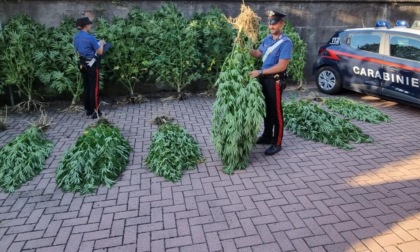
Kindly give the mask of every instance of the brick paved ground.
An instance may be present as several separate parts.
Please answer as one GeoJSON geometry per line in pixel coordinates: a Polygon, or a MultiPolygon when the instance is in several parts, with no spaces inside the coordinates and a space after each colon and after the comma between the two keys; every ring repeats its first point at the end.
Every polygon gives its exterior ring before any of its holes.
{"type": "MultiPolygon", "coordinates": [[[[54,141],[55,147],[41,174],[12,194],[0,192],[0,251],[245,251],[420,251],[420,110],[353,93],[345,94],[357,100],[362,99],[376,106],[391,117],[392,122],[375,125],[355,122],[374,138],[374,144],[358,144],[350,152],[322,144],[304,140],[286,131],[282,153],[271,157],[263,156],[264,146],[258,146],[253,149],[250,167],[231,176],[223,173],[209,136],[213,99],[193,97],[185,101],[170,102],[166,108],[198,141],[206,160],[194,170],[186,172],[181,182],[173,184],[149,172],[144,163],[152,134],[157,128],[150,123],[151,118],[164,108],[162,102],[155,100],[142,104],[113,108],[106,111],[134,148],[128,168],[115,186],[109,189],[102,187],[94,194],[82,196],[74,193],[64,193],[56,187],[54,173],[63,154],[92,121],[81,114],[65,114],[52,111],[48,113],[56,124],[48,133],[48,138],[54,141]]],[[[0,133],[0,147],[11,140],[24,130],[28,122],[38,117],[10,115],[8,130],[0,133]]]]}

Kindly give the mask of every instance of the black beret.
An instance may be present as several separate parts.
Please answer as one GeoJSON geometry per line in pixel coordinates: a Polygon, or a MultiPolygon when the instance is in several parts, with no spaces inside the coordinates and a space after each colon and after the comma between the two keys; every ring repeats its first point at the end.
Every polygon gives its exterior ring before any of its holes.
{"type": "Polygon", "coordinates": [[[78,19],[77,19],[76,23],[76,27],[80,29],[87,25],[92,24],[92,23],[88,17],[83,17],[78,19]]]}
{"type": "Polygon", "coordinates": [[[271,24],[274,24],[282,20],[286,15],[279,12],[274,11],[270,10],[265,12],[267,13],[266,14],[269,19],[271,24]]]}

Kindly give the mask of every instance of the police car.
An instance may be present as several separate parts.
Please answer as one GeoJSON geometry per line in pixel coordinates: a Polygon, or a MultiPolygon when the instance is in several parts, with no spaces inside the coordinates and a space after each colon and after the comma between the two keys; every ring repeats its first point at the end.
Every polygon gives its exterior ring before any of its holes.
{"type": "Polygon", "coordinates": [[[378,21],[375,28],[362,28],[348,29],[336,32],[326,45],[320,47],[313,68],[318,89],[323,93],[332,94],[338,94],[343,88],[363,93],[375,95],[388,99],[413,105],[420,106],[420,29],[417,29],[418,21],[410,29],[406,21],[397,21],[395,26],[391,29],[388,21],[378,21]]]}

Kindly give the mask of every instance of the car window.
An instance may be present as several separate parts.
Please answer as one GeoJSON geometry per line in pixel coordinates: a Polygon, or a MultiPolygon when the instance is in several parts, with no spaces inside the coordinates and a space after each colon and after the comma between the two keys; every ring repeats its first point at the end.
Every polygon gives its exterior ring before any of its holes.
{"type": "Polygon", "coordinates": [[[378,34],[349,34],[349,35],[345,40],[347,44],[351,47],[356,49],[361,50],[377,53],[379,53],[379,49],[381,38],[382,37],[378,34]]]}
{"type": "Polygon", "coordinates": [[[396,57],[413,60],[420,60],[420,39],[417,39],[399,35],[391,35],[390,40],[390,55],[396,57]]]}

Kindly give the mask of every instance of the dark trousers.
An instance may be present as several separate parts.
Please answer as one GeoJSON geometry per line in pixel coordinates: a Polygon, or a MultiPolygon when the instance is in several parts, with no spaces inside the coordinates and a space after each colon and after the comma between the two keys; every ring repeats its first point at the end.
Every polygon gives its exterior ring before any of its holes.
{"type": "Polygon", "coordinates": [[[84,86],[84,107],[88,115],[90,115],[94,113],[94,112],[98,112],[99,98],[98,99],[99,85],[99,69],[96,63],[91,67],[87,66],[87,64],[81,64],[82,66],[81,71],[80,69],[82,75],[84,86]]]}
{"type": "Polygon", "coordinates": [[[278,81],[271,76],[263,76],[259,79],[262,86],[262,91],[264,95],[265,99],[266,111],[266,115],[264,119],[264,128],[263,137],[267,139],[272,139],[274,145],[281,146],[283,137],[284,124],[283,119],[283,113],[281,101],[282,101],[282,93],[285,86],[282,80],[278,79],[278,81]]]}

